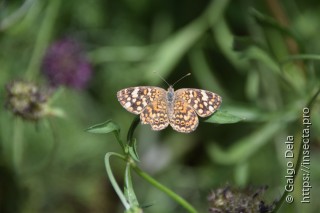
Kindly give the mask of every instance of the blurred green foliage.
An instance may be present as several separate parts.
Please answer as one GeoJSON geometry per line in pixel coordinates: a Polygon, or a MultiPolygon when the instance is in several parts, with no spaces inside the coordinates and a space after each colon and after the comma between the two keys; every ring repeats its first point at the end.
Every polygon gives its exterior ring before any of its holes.
{"type": "MultiPolygon", "coordinates": [[[[116,92],[126,87],[142,85],[167,87],[153,71],[158,71],[170,84],[190,71],[192,75],[177,84],[175,88],[192,87],[213,91],[223,97],[222,110],[245,119],[241,123],[221,125],[201,122],[196,131],[190,134],[177,133],[170,127],[160,132],[153,132],[149,126],[139,126],[135,134],[140,161],[139,166],[159,181],[186,199],[201,212],[208,212],[208,197],[210,191],[228,183],[237,187],[269,185],[265,200],[270,202],[281,197],[284,190],[287,160],[284,156],[286,136],[291,135],[295,136],[295,156],[297,156],[302,132],[302,108],[306,107],[319,88],[320,8],[316,0],[294,1],[290,0],[238,1],[217,0],[211,1],[176,1],[90,0],[86,1],[36,0],[1,0],[0,8],[0,105],[5,106],[6,91],[5,86],[14,79],[24,79],[43,85],[47,83],[41,73],[42,58],[52,42],[65,37],[72,37],[81,42],[92,65],[93,73],[90,83],[86,89],[76,91],[69,88],[60,88],[50,104],[64,111],[64,117],[49,117],[36,122],[28,122],[14,116],[4,106],[0,110],[0,212],[123,212],[124,210],[107,177],[103,160],[106,153],[112,151],[119,152],[121,148],[112,135],[90,135],[83,130],[90,126],[111,119],[116,122],[121,130],[118,136],[124,138],[134,117],[122,108],[116,97],[116,92]]],[[[316,200],[320,195],[320,170],[317,164],[320,159],[320,112],[319,97],[312,103],[311,118],[311,204],[300,204],[302,184],[301,171],[297,176],[293,195],[296,201],[292,204],[284,204],[279,212],[317,212],[320,206],[316,200]]],[[[148,206],[145,213],[186,212],[168,197],[134,175],[133,187],[141,205],[148,206]]],[[[125,166],[121,161],[113,160],[113,168],[116,180],[121,183],[125,166]]]]}

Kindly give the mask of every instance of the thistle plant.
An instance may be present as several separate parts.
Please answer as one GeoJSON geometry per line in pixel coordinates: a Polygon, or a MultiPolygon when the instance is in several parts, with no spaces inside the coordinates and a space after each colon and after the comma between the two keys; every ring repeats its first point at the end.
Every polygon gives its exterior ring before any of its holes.
{"type": "Polygon", "coordinates": [[[42,72],[50,84],[55,87],[60,86],[65,86],[76,89],[81,89],[86,87],[90,79],[92,71],[91,65],[86,57],[83,49],[80,43],[74,39],[70,38],[63,38],[52,43],[47,50],[43,59],[42,64],[42,72]]]}
{"type": "Polygon", "coordinates": [[[53,91],[49,88],[42,88],[30,82],[18,80],[16,80],[6,85],[6,89],[7,95],[5,104],[6,108],[14,114],[26,120],[33,121],[37,121],[47,116],[56,115],[61,115],[61,111],[60,111],[49,106],[49,100],[51,96],[53,91]]]}
{"type": "Polygon", "coordinates": [[[262,199],[263,194],[267,188],[266,186],[257,188],[256,189],[252,187],[247,189],[236,189],[229,186],[219,188],[211,192],[212,193],[208,196],[209,206],[210,204],[209,211],[211,213],[239,213],[243,212],[248,213],[265,213],[272,212],[273,208],[274,208],[275,202],[270,205],[266,204],[262,199]]]}

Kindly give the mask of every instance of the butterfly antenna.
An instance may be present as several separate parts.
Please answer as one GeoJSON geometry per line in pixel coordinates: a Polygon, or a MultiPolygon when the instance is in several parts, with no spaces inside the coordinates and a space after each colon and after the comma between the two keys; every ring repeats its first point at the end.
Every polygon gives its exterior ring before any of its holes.
{"type": "Polygon", "coordinates": [[[154,71],[153,72],[159,76],[170,88],[170,85],[158,72],[154,71]]]}
{"type": "Polygon", "coordinates": [[[173,84],[172,83],[172,87],[177,83],[186,77],[191,75],[191,73],[188,73],[179,79],[173,84]]]}

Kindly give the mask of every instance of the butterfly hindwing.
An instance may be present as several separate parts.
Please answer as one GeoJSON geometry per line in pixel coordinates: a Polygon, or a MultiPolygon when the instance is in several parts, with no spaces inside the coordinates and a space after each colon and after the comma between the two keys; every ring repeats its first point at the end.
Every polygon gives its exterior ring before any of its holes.
{"type": "Polygon", "coordinates": [[[174,130],[178,131],[179,132],[188,133],[193,131],[197,128],[198,124],[199,123],[198,118],[193,108],[183,100],[181,99],[176,99],[174,102],[172,115],[171,113],[170,118],[170,124],[174,130]]]}
{"type": "Polygon", "coordinates": [[[153,130],[161,130],[167,127],[169,123],[168,115],[167,110],[167,105],[166,100],[162,98],[163,99],[158,99],[153,101],[147,105],[140,115],[140,119],[143,125],[144,124],[150,124],[153,130]]]}

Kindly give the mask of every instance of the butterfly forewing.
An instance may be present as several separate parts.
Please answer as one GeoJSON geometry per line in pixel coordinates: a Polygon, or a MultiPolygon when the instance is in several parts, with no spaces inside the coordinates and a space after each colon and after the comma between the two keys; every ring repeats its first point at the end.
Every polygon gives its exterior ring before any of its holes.
{"type": "Polygon", "coordinates": [[[140,115],[140,119],[143,125],[144,124],[150,124],[153,130],[161,130],[167,127],[169,123],[168,115],[167,110],[167,104],[166,99],[162,98],[153,101],[147,105],[140,115]]]}
{"type": "Polygon", "coordinates": [[[136,114],[140,114],[148,104],[155,100],[165,97],[166,93],[164,89],[157,87],[139,86],[141,87],[132,87],[124,89],[118,91],[117,96],[118,100],[123,107],[130,112],[136,114]]]}
{"type": "Polygon", "coordinates": [[[197,128],[198,124],[199,123],[198,118],[193,108],[183,100],[176,99],[173,106],[173,112],[170,116],[170,124],[174,130],[178,131],[179,132],[188,133],[193,131],[197,128]]]}
{"type": "Polygon", "coordinates": [[[199,116],[204,117],[210,116],[213,113],[220,107],[222,100],[220,96],[212,92],[204,90],[199,89],[195,89],[188,88],[184,89],[180,89],[175,92],[175,95],[177,99],[181,99],[183,100],[191,106],[196,112],[199,116]]]}

